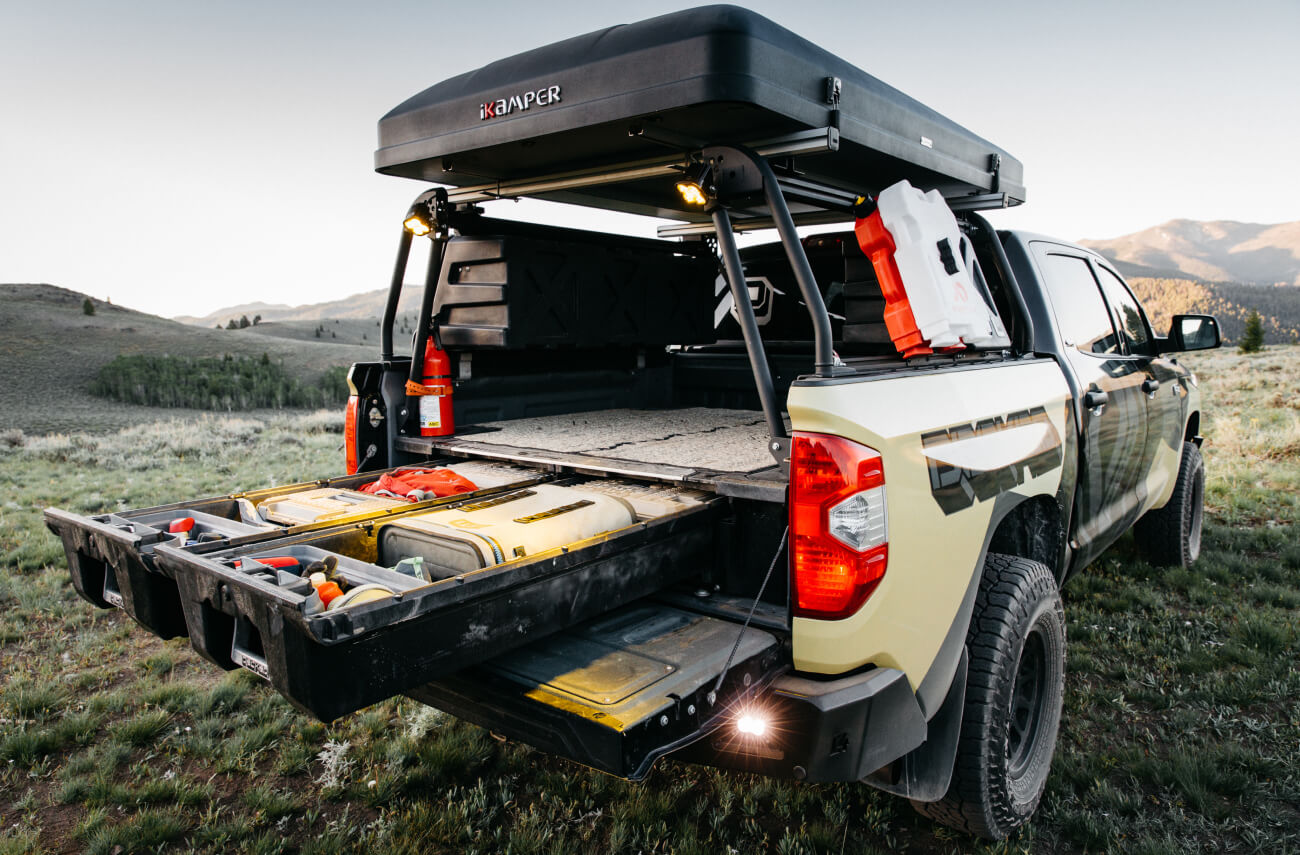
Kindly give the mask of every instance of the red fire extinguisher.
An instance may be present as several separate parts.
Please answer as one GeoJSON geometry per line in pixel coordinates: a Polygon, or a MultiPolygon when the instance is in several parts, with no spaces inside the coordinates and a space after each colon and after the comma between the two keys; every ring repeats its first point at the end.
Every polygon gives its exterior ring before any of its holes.
{"type": "Polygon", "coordinates": [[[406,387],[407,394],[418,399],[420,436],[446,436],[454,434],[454,421],[450,359],[441,346],[435,327],[427,343],[423,367],[423,385],[408,380],[406,387]]]}

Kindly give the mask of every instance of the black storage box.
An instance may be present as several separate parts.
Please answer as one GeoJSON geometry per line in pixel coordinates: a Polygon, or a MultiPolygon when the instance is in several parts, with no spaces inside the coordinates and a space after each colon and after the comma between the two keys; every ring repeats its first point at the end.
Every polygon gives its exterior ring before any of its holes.
{"type": "Polygon", "coordinates": [[[242,567],[244,560],[273,555],[337,555],[340,567],[360,576],[388,573],[377,566],[360,569],[363,562],[376,561],[376,522],[340,526],[206,554],[160,545],[153,555],[161,569],[175,578],[192,646],[206,659],[226,669],[242,666],[255,671],[298,707],[326,721],[415,688],[629,602],[655,593],[706,567],[713,554],[713,529],[719,505],[709,502],[559,549],[399,592],[396,596],[339,611],[305,614],[303,595],[242,567]]]}
{"type": "MultiPolygon", "coordinates": [[[[322,487],[355,488],[379,477],[384,472],[370,472],[319,480],[89,517],[56,508],[45,509],[44,518],[47,528],[62,540],[74,589],[84,599],[100,608],[120,608],[147,630],[164,639],[186,635],[187,629],[175,577],[154,561],[154,550],[161,544],[176,545],[175,536],[167,533],[168,522],[179,517],[193,517],[196,523],[193,535],[208,534],[215,539],[209,542],[190,541],[183,550],[205,552],[279,538],[291,531],[308,531],[341,524],[340,520],[290,527],[276,525],[252,526],[239,522],[238,500],[245,499],[252,503],[322,487]]],[[[471,493],[391,508],[364,516],[376,518],[426,509],[472,496],[485,496],[505,487],[493,486],[471,493]]],[[[519,467],[515,483],[523,486],[545,476],[519,467]]],[[[507,479],[515,468],[505,464],[483,464],[498,466],[507,479]]]]}
{"type": "MultiPolygon", "coordinates": [[[[863,352],[896,353],[883,319],[885,300],[870,260],[861,250],[853,233],[813,235],[802,240],[804,249],[830,315],[833,341],[843,354],[863,352]]],[[[811,344],[813,337],[812,324],[784,250],[778,242],[747,247],[741,254],[752,303],[762,338],[767,342],[801,342],[811,344]]],[[[734,317],[729,314],[718,325],[718,338],[726,340],[739,340],[743,337],[734,317]]]]}
{"type": "Polygon", "coordinates": [[[633,239],[578,239],[576,231],[556,230],[564,239],[515,234],[458,236],[447,242],[434,308],[439,319],[442,344],[453,349],[480,348],[519,349],[557,347],[589,348],[613,346],[659,347],[669,345],[713,342],[712,304],[716,262],[633,239]]]}

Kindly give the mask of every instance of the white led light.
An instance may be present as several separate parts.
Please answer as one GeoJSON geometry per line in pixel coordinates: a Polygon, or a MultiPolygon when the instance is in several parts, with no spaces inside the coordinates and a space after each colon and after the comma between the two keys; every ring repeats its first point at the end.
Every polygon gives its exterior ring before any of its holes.
{"type": "Polygon", "coordinates": [[[767,728],[767,724],[766,720],[751,713],[747,713],[740,716],[736,723],[736,727],[740,733],[756,737],[762,737],[766,732],[767,728]]]}
{"type": "Polygon", "coordinates": [[[858,552],[885,543],[887,539],[887,521],[885,501],[885,487],[881,485],[852,495],[831,508],[828,513],[828,529],[831,536],[858,552]]]}

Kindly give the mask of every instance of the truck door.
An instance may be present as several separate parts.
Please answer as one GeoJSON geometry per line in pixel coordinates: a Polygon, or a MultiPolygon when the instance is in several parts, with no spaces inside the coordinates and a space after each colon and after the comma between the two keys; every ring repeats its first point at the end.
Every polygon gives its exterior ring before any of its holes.
{"type": "Polygon", "coordinates": [[[1135,522],[1145,503],[1147,398],[1142,384],[1148,379],[1142,357],[1128,355],[1087,256],[1069,247],[1036,240],[1033,245],[1053,311],[1057,319],[1065,355],[1079,382],[1080,464],[1072,534],[1080,566],[1093,558],[1135,522]]]}
{"type": "Polygon", "coordinates": [[[1132,355],[1146,377],[1141,384],[1146,398],[1145,493],[1143,511],[1164,497],[1177,475],[1181,458],[1184,418],[1185,390],[1174,362],[1151,352],[1153,338],[1147,318],[1126,284],[1118,274],[1093,258],[1093,267],[1109,306],[1125,352],[1132,355]]]}

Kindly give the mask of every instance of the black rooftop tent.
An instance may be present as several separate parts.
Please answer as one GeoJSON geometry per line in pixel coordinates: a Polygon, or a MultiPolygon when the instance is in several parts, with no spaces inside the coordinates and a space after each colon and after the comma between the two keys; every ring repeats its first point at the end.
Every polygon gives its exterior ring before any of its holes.
{"type": "Polygon", "coordinates": [[[843,60],[757,14],[735,6],[707,6],[590,33],[506,58],[432,86],[391,110],[379,123],[378,171],[462,188],[451,199],[475,202],[500,196],[530,196],[682,220],[708,221],[709,214],[681,202],[670,179],[687,152],[713,144],[750,145],[762,154],[789,158],[784,165],[805,180],[855,193],[874,193],[904,178],[924,189],[937,188],[958,207],[988,208],[1019,204],[1025,197],[1021,164],[999,148],[843,60]]]}

